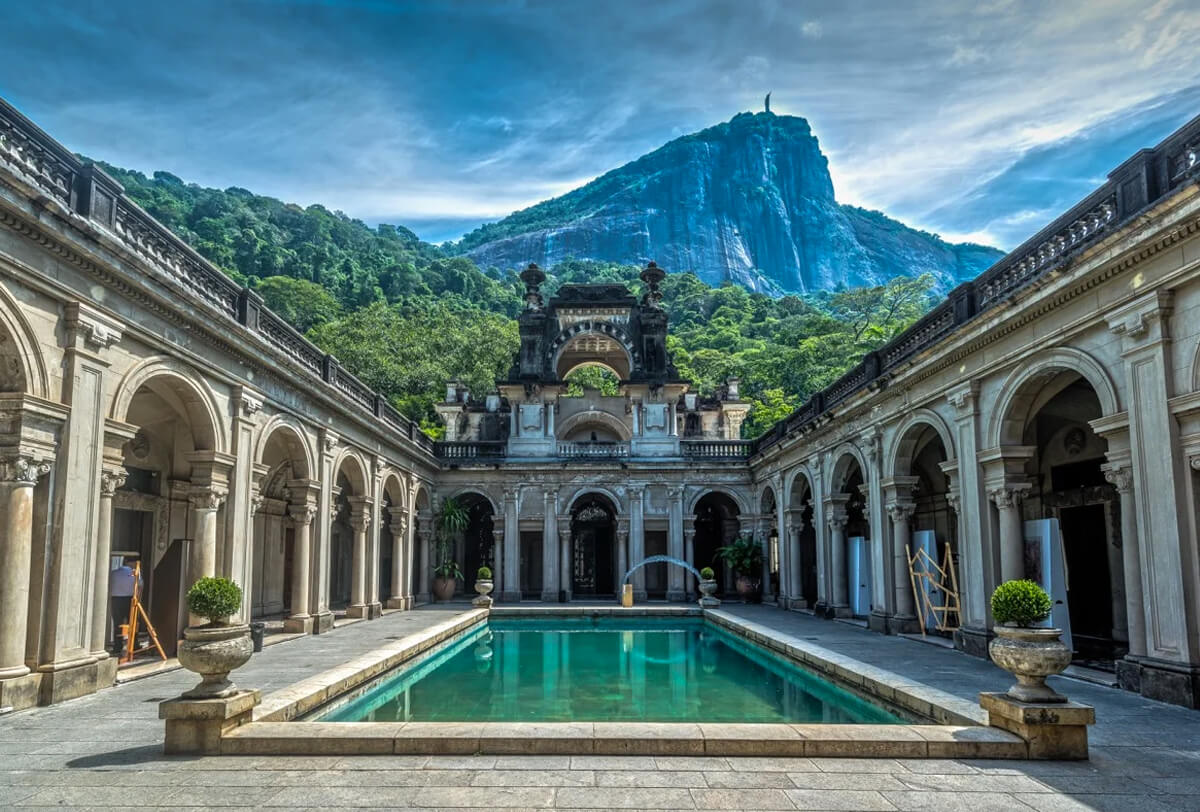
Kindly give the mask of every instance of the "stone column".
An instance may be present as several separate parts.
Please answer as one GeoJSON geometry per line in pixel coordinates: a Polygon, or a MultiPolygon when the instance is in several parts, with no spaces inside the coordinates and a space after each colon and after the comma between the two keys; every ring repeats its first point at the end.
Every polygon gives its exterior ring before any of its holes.
{"type": "Polygon", "coordinates": [[[789,553],[788,557],[789,565],[789,599],[786,608],[805,608],[809,597],[804,594],[801,549],[801,536],[806,526],[803,517],[802,511],[798,510],[789,511],[791,520],[788,525],[789,553]]]}
{"type": "Polygon", "coordinates": [[[910,633],[917,630],[916,617],[915,597],[913,593],[908,561],[908,551],[911,546],[911,520],[915,510],[915,504],[910,501],[893,501],[886,508],[892,524],[893,570],[894,596],[893,616],[889,625],[889,631],[896,633],[910,633]]]}
{"type": "Polygon", "coordinates": [[[313,617],[311,611],[311,594],[312,590],[311,567],[312,555],[311,532],[312,524],[319,510],[315,500],[307,499],[297,504],[291,504],[289,513],[293,526],[293,549],[290,617],[285,621],[285,631],[293,633],[311,633],[313,629],[313,617]]]}
{"type": "MultiPolygon", "coordinates": [[[[636,566],[646,558],[645,551],[644,518],[644,500],[645,490],[643,485],[630,486],[629,494],[630,504],[630,567],[636,566]]],[[[645,587],[645,568],[639,568],[632,576],[633,591],[635,601],[645,601],[647,597],[645,587]]]]}
{"type": "Polygon", "coordinates": [[[845,528],[848,520],[848,516],[845,505],[849,498],[846,494],[837,494],[829,497],[826,501],[826,519],[830,532],[830,549],[832,586],[830,607],[839,617],[849,614],[848,593],[848,577],[846,565],[846,547],[845,528]]]}
{"type": "MultiPolygon", "coordinates": [[[[694,517],[688,517],[684,518],[684,557],[686,561],[698,570],[703,569],[704,566],[710,566],[710,563],[698,564],[695,559],[695,537],[696,531],[694,523],[694,517]]],[[[689,571],[686,574],[686,598],[690,601],[696,598],[698,591],[695,575],[689,571]]]]}
{"type": "Polygon", "coordinates": [[[416,573],[416,600],[420,603],[429,603],[431,599],[430,587],[431,581],[431,552],[430,548],[432,527],[432,515],[428,513],[419,514],[414,532],[418,549],[420,563],[416,573]]]}
{"type": "Polygon", "coordinates": [[[558,521],[559,553],[559,573],[560,593],[564,595],[567,601],[571,600],[573,583],[572,574],[572,544],[571,521],[569,517],[560,517],[558,521]]]}
{"type": "Polygon", "coordinates": [[[771,590],[770,532],[772,528],[771,520],[764,516],[758,523],[760,541],[762,552],[762,560],[761,591],[763,603],[768,603],[772,601],[773,597],[771,590]]]}
{"type": "Polygon", "coordinates": [[[194,486],[188,494],[192,515],[193,538],[189,556],[188,587],[202,577],[217,576],[217,513],[226,496],[226,491],[222,488],[210,485],[194,486]]]}
{"type": "Polygon", "coordinates": [[[617,521],[616,538],[618,558],[617,591],[619,598],[623,589],[623,579],[629,568],[628,553],[629,523],[627,519],[619,518],[617,521]]]}
{"type": "Polygon", "coordinates": [[[106,467],[100,474],[100,494],[96,544],[97,554],[97,565],[93,567],[94,582],[93,587],[94,602],[93,607],[90,640],[91,653],[99,659],[107,656],[109,585],[110,570],[108,565],[111,554],[113,503],[115,492],[126,482],[127,472],[123,467],[106,467]]]}
{"type": "Polygon", "coordinates": [[[493,516],[493,528],[491,532],[493,537],[493,592],[497,595],[504,592],[505,588],[504,575],[506,557],[507,553],[504,547],[504,532],[503,527],[496,527],[493,516]]]}
{"type": "MultiPolygon", "coordinates": [[[[668,504],[668,553],[671,557],[685,561],[685,554],[683,532],[683,507],[682,500],[684,489],[680,486],[669,486],[667,490],[668,504]]],[[[685,600],[684,568],[671,563],[668,567],[668,578],[667,601],[681,601],[685,600]]]]}
{"type": "Polygon", "coordinates": [[[542,602],[554,602],[558,600],[559,584],[559,548],[560,544],[558,536],[557,495],[554,490],[547,488],[543,494],[542,586],[541,597],[542,602]]]}
{"type": "Polygon", "coordinates": [[[1023,522],[1020,507],[1023,496],[1032,486],[1027,483],[1015,483],[1011,481],[989,487],[988,496],[996,506],[999,514],[1000,566],[1001,582],[1025,578],[1023,522]]]}
{"type": "Polygon", "coordinates": [[[1132,469],[1127,458],[1123,460],[1111,461],[1102,466],[1106,480],[1115,487],[1120,497],[1122,560],[1124,575],[1129,651],[1130,657],[1145,657],[1147,645],[1139,541],[1137,533],[1137,518],[1135,510],[1132,469]]]}
{"type": "Polygon", "coordinates": [[[0,586],[0,637],[0,696],[8,697],[9,691],[2,681],[22,677],[30,673],[25,661],[32,550],[33,490],[39,478],[50,471],[50,463],[36,459],[29,455],[19,454],[0,461],[0,508],[3,512],[0,537],[0,586]]]}
{"type": "Polygon", "coordinates": [[[504,492],[503,587],[503,591],[499,597],[501,601],[519,602],[521,598],[521,590],[519,560],[519,534],[518,511],[520,490],[515,487],[507,487],[504,492]]]}
{"type": "Polygon", "coordinates": [[[406,508],[401,507],[392,507],[388,509],[389,515],[389,529],[392,535],[392,588],[386,604],[389,609],[401,609],[408,608],[405,604],[405,582],[410,565],[406,558],[407,549],[408,523],[406,508]]]}
{"type": "Polygon", "coordinates": [[[351,604],[347,609],[347,617],[369,617],[369,608],[367,603],[368,549],[368,534],[371,524],[371,502],[365,497],[350,497],[351,513],[349,522],[354,532],[352,551],[351,596],[351,604]]]}

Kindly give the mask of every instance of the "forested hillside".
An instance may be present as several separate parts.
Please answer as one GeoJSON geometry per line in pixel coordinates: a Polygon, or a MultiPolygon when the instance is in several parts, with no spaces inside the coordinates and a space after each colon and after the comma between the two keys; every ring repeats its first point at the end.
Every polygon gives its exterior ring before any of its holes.
{"type": "MultiPolygon", "coordinates": [[[[237,188],[205,189],[161,171],[152,176],[106,166],[139,204],[239,282],[255,288],[273,308],[365,382],[388,395],[400,409],[436,435],[437,423],[432,407],[450,377],[463,380],[475,394],[490,390],[493,379],[506,373],[518,343],[514,317],[521,305],[523,287],[512,271],[480,270],[468,257],[451,257],[403,227],[384,225],[374,228],[320,206],[300,207],[237,188]]],[[[672,326],[669,344],[680,372],[707,394],[732,374],[742,378],[742,393],[755,404],[746,426],[747,436],[755,436],[856,362],[862,352],[880,346],[928,309],[932,278],[897,278],[886,286],[774,299],[730,284],[714,288],[687,273],[669,275],[663,287],[672,326]]],[[[568,260],[548,269],[547,294],[566,282],[623,281],[640,294],[638,267],[568,260]]]]}

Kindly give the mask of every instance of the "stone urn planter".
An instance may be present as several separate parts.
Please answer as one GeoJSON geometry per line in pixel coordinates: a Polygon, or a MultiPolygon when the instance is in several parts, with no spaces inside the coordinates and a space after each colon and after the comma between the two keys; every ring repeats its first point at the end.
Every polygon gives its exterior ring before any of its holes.
{"type": "Polygon", "coordinates": [[[453,598],[456,587],[456,579],[453,577],[441,576],[436,576],[433,581],[433,593],[436,600],[444,602],[449,601],[453,598]]]}
{"type": "Polygon", "coordinates": [[[494,588],[494,583],[492,579],[484,579],[480,578],[475,581],[474,587],[478,596],[471,601],[475,607],[488,607],[492,605],[493,601],[490,595],[494,588]]]}
{"type": "Polygon", "coordinates": [[[253,650],[249,624],[210,624],[202,626],[188,627],[184,629],[184,640],[180,642],[177,654],[180,663],[184,668],[201,675],[201,683],[183,694],[184,698],[195,699],[224,698],[237,693],[238,689],[228,677],[230,672],[244,665],[251,657],[253,650]]]}
{"type": "Polygon", "coordinates": [[[699,606],[708,608],[720,606],[720,600],[714,597],[717,587],[717,583],[714,579],[699,580],[699,589],[701,593],[701,597],[699,601],[699,606]]]}
{"type": "Polygon", "coordinates": [[[1061,630],[1052,628],[1037,628],[1000,625],[994,627],[995,637],[989,644],[989,653],[992,661],[1016,677],[1017,682],[1007,690],[1007,696],[1018,701],[1029,703],[1053,703],[1066,702],[1067,698],[1050,688],[1045,681],[1047,677],[1061,673],[1071,663],[1072,653],[1061,640],[1061,630]]]}

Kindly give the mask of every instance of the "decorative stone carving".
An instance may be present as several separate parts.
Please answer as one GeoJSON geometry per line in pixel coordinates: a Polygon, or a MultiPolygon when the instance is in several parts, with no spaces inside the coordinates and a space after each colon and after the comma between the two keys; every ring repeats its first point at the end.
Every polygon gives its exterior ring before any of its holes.
{"type": "Polygon", "coordinates": [[[909,502],[895,502],[888,505],[886,509],[889,517],[892,522],[910,521],[915,512],[915,503],[909,502]]]}
{"type": "MultiPolygon", "coordinates": [[[[1133,487],[1132,470],[1128,465],[1106,464],[1101,466],[1106,481],[1112,485],[1121,494],[1131,493],[1133,487]]],[[[1200,456],[1191,458],[1190,462],[1193,469],[1200,470],[1200,456]]]]}
{"type": "Polygon", "coordinates": [[[297,526],[309,526],[319,511],[315,504],[307,503],[299,505],[291,506],[289,510],[289,515],[293,522],[297,526]]]}
{"type": "Polygon", "coordinates": [[[51,471],[51,462],[36,459],[30,455],[21,454],[7,459],[0,460],[0,482],[34,486],[39,479],[51,471]]]}
{"type": "Polygon", "coordinates": [[[188,500],[193,507],[198,510],[208,510],[215,511],[219,509],[227,497],[227,491],[218,488],[208,487],[196,487],[188,493],[188,500]]]}
{"type": "Polygon", "coordinates": [[[987,493],[989,498],[994,502],[997,508],[1002,509],[1015,508],[1019,507],[1025,491],[1029,489],[1030,485],[1003,485],[989,488],[987,493]]]}
{"type": "Polygon", "coordinates": [[[102,497],[111,498],[115,495],[116,491],[122,487],[127,479],[127,471],[123,468],[118,469],[106,469],[101,472],[100,483],[100,492],[102,497]]]}

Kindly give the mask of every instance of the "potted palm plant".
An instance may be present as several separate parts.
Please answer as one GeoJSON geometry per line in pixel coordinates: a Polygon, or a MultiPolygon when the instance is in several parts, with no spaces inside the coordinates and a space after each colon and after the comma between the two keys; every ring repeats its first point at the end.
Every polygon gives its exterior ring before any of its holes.
{"type": "Polygon", "coordinates": [[[1045,678],[1062,672],[1070,664],[1072,653],[1062,641],[1060,629],[1034,626],[1050,617],[1052,605],[1049,595],[1037,584],[1028,580],[1013,580],[998,585],[991,598],[991,609],[996,624],[993,629],[996,636],[989,644],[989,653],[993,662],[1013,674],[1018,681],[1006,692],[1010,698],[1027,703],[1065,702],[1067,698],[1046,685],[1045,678]]]}
{"type": "Polygon", "coordinates": [[[229,619],[240,610],[242,602],[242,590],[234,581],[218,577],[202,577],[187,592],[186,599],[189,611],[194,615],[207,619],[207,624],[186,627],[177,654],[180,664],[185,668],[201,675],[201,683],[183,694],[184,698],[199,699],[221,698],[233,695],[238,689],[228,678],[229,673],[247,663],[253,651],[249,625],[244,623],[230,623],[229,619]]]}
{"type": "Polygon", "coordinates": [[[447,498],[443,502],[436,519],[435,556],[433,591],[436,599],[440,601],[448,601],[453,598],[457,580],[463,578],[463,574],[453,556],[453,543],[456,536],[466,530],[469,524],[469,513],[456,499],[447,498]]]}
{"type": "Polygon", "coordinates": [[[759,583],[758,576],[762,566],[762,546],[751,537],[743,535],[736,538],[729,544],[718,549],[717,556],[731,567],[736,575],[736,586],[738,594],[745,602],[757,595],[759,583]]]}

